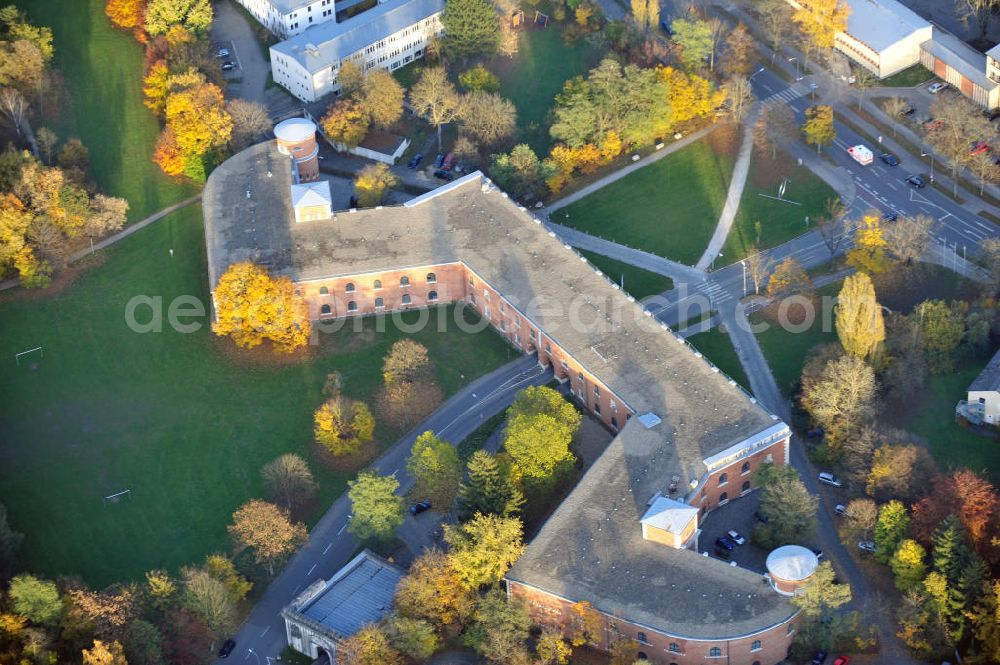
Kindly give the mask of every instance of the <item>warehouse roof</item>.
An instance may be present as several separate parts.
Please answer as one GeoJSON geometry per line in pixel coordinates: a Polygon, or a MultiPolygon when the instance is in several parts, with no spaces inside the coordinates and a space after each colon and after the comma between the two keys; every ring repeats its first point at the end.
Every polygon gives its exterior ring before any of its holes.
{"type": "MultiPolygon", "coordinates": [[[[848,17],[847,33],[876,51],[880,52],[920,31],[931,29],[930,23],[896,0],[846,0],[851,12],[848,17]]],[[[929,32],[924,38],[930,38],[929,32]]]]}

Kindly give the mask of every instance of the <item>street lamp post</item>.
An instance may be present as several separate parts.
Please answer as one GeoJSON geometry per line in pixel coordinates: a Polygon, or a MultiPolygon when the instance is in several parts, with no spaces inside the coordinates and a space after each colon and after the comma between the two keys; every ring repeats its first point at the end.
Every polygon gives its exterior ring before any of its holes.
{"type": "Polygon", "coordinates": [[[925,157],[930,156],[931,160],[931,166],[930,179],[933,183],[934,177],[934,154],[931,152],[925,152],[923,144],[921,144],[921,157],[925,157]]]}
{"type": "Polygon", "coordinates": [[[742,267],[743,285],[743,296],[746,297],[748,292],[747,281],[747,268],[745,259],[740,261],[742,267]]]}
{"type": "Polygon", "coordinates": [[[765,67],[762,67],[759,69],[753,74],[748,78],[748,83],[757,75],[765,71],[765,67]]]}
{"type": "Polygon", "coordinates": [[[800,81],[804,77],[800,76],[799,63],[799,58],[795,57],[788,58],[788,62],[795,62],[796,70],[796,81],[800,81]]]}

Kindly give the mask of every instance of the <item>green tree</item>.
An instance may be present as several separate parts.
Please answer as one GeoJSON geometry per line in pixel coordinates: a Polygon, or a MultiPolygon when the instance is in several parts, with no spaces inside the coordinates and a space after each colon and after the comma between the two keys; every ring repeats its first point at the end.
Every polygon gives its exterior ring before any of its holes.
{"type": "Polygon", "coordinates": [[[581,415],[559,392],[547,387],[528,387],[519,392],[508,412],[508,422],[504,442],[504,448],[510,456],[517,470],[523,477],[543,481],[551,479],[559,466],[574,459],[569,447],[581,421],[581,415]]]}
{"type": "Polygon", "coordinates": [[[490,172],[496,182],[502,189],[518,199],[525,199],[531,196],[537,196],[543,191],[545,179],[551,174],[528,144],[518,144],[508,153],[494,154],[490,172]]]}
{"type": "Polygon", "coordinates": [[[909,528],[910,520],[906,507],[900,501],[892,500],[880,507],[878,517],[874,531],[874,540],[876,548],[875,557],[880,563],[887,564],[905,537],[909,528]]]}
{"type": "Polygon", "coordinates": [[[205,33],[211,25],[213,18],[213,11],[209,0],[148,0],[145,11],[145,29],[149,34],[154,36],[164,34],[174,25],[181,25],[185,28],[197,34],[205,33]]]}
{"type": "Polygon", "coordinates": [[[805,135],[806,142],[816,146],[818,155],[822,147],[831,145],[836,137],[834,125],[834,114],[831,106],[822,105],[809,107],[806,111],[806,121],[801,128],[805,135]]]}
{"type": "Polygon", "coordinates": [[[513,598],[508,599],[507,595],[501,588],[493,587],[479,602],[474,615],[474,623],[464,634],[464,641],[482,656],[496,663],[508,663],[513,661],[512,654],[523,652],[532,623],[527,607],[521,599],[513,598]]]}
{"type": "Polygon", "coordinates": [[[462,59],[477,55],[490,56],[498,50],[501,34],[501,25],[500,18],[493,4],[485,0],[449,0],[441,17],[441,21],[444,33],[443,48],[452,57],[462,59]]]}
{"type": "Polygon", "coordinates": [[[925,561],[926,553],[922,545],[911,539],[905,539],[900,542],[889,563],[894,576],[896,587],[903,592],[919,589],[927,572],[925,561]]]}
{"type": "Polygon", "coordinates": [[[388,622],[386,633],[392,646],[408,657],[420,662],[427,660],[437,649],[439,645],[439,640],[433,625],[424,620],[397,616],[393,616],[388,622]]]}
{"type": "Polygon", "coordinates": [[[850,602],[852,595],[850,585],[835,583],[835,573],[829,561],[823,561],[818,566],[813,576],[792,598],[791,602],[800,609],[807,619],[817,619],[826,615],[832,610],[850,602]]]}
{"type": "Polygon", "coordinates": [[[55,583],[29,575],[20,575],[13,578],[8,593],[10,597],[14,611],[36,624],[49,626],[57,624],[63,612],[63,604],[55,583]]]}
{"type": "Polygon", "coordinates": [[[881,306],[877,301],[874,286],[869,276],[864,273],[857,273],[846,278],[840,291],[834,311],[836,330],[841,343],[847,353],[858,358],[867,359],[875,357],[885,339],[885,329],[881,306]]]}
{"type": "Polygon", "coordinates": [[[457,496],[462,478],[462,465],[454,446],[438,437],[430,430],[420,435],[414,443],[406,463],[407,472],[415,479],[413,495],[422,498],[427,498],[442,512],[446,512],[457,496]]]}
{"type": "Polygon", "coordinates": [[[450,545],[449,562],[467,589],[476,589],[484,585],[499,582],[525,549],[522,542],[523,526],[520,519],[478,514],[461,526],[445,525],[444,539],[450,545]]]}
{"type": "Polygon", "coordinates": [[[685,64],[691,68],[703,67],[713,50],[713,38],[711,26],[707,20],[691,19],[676,19],[671,22],[671,29],[673,33],[672,40],[682,48],[681,57],[685,64]]]}
{"type": "Polygon", "coordinates": [[[167,571],[160,569],[149,571],[145,574],[146,584],[144,589],[145,595],[148,599],[150,604],[158,611],[163,612],[170,607],[174,600],[177,589],[176,583],[167,571]]]}
{"type": "Polygon", "coordinates": [[[800,541],[815,530],[816,522],[817,499],[807,491],[794,468],[786,466],[776,466],[772,464],[763,464],[755,474],[755,486],[761,488],[760,512],[770,518],[768,523],[758,525],[754,532],[754,540],[765,547],[772,548],[800,541]]]}
{"type": "Polygon", "coordinates": [[[918,322],[920,334],[920,347],[924,354],[930,372],[934,374],[944,374],[952,371],[954,364],[954,353],[961,341],[964,330],[962,318],[943,300],[928,300],[917,305],[912,315],[918,322]]]}
{"type": "Polygon", "coordinates": [[[143,619],[136,619],[131,622],[124,644],[125,654],[130,665],[159,665],[163,662],[162,647],[162,636],[159,629],[153,624],[143,619]]]}
{"type": "Polygon", "coordinates": [[[973,625],[974,635],[979,644],[979,650],[985,662],[1000,662],[1000,580],[992,580],[985,586],[983,595],[973,608],[969,617],[973,625]]]}
{"type": "Polygon", "coordinates": [[[498,77],[480,63],[474,67],[464,71],[458,77],[460,86],[467,92],[480,91],[497,93],[500,89],[500,82],[498,77]]]}
{"type": "Polygon", "coordinates": [[[482,450],[476,450],[467,463],[468,481],[460,486],[458,506],[460,519],[465,521],[477,513],[507,517],[517,515],[524,503],[523,495],[517,486],[503,470],[494,456],[482,450]]]}
{"type": "Polygon", "coordinates": [[[404,521],[403,499],[394,493],[400,485],[394,476],[381,476],[371,471],[362,471],[355,481],[349,481],[348,495],[352,508],[352,517],[348,530],[362,541],[387,540],[404,521]]]}
{"type": "Polygon", "coordinates": [[[183,605],[201,617],[218,638],[231,631],[235,624],[236,606],[224,583],[214,577],[202,568],[187,567],[182,572],[184,584],[183,605]]]}

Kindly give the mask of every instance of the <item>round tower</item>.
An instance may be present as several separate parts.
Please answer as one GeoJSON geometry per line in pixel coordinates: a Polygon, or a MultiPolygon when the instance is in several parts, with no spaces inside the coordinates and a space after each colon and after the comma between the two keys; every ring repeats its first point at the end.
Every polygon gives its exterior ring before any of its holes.
{"type": "Polygon", "coordinates": [[[797,545],[785,545],[774,550],[767,556],[766,565],[774,589],[780,594],[789,596],[793,595],[812,578],[818,566],[818,558],[815,553],[804,547],[797,545]]]}
{"type": "Polygon", "coordinates": [[[293,165],[298,182],[309,182],[317,180],[319,175],[318,153],[319,149],[316,138],[316,125],[311,121],[305,118],[293,118],[283,121],[274,127],[279,152],[291,156],[293,165]]]}

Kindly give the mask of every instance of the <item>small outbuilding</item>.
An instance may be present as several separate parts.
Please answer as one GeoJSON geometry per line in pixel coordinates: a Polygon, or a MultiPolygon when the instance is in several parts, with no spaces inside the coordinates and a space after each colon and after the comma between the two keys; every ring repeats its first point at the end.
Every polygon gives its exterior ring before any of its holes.
{"type": "Polygon", "coordinates": [[[967,400],[961,400],[956,408],[956,414],[963,417],[974,425],[987,424],[1000,426],[1000,350],[998,350],[978,376],[972,382],[968,387],[967,400]]]}
{"type": "Polygon", "coordinates": [[[815,553],[804,547],[797,545],[785,545],[774,550],[767,556],[766,565],[772,587],[780,594],[788,596],[793,595],[812,578],[819,564],[818,558],[815,553]]]}

